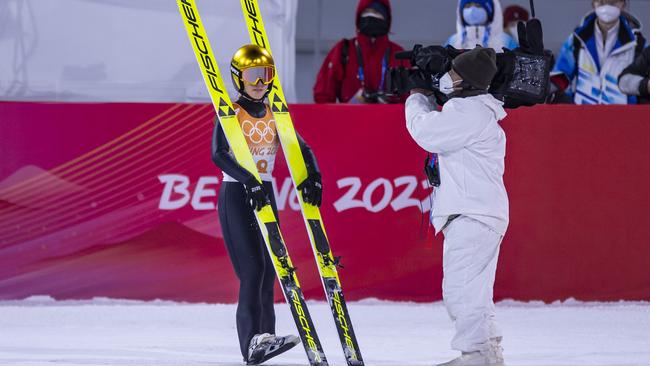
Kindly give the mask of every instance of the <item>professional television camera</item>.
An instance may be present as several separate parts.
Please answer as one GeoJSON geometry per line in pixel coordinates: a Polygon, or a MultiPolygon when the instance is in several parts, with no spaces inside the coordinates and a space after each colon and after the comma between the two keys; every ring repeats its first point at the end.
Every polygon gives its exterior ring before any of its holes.
{"type": "MultiPolygon", "coordinates": [[[[492,82],[488,92],[504,102],[506,108],[515,108],[521,106],[530,106],[545,102],[549,95],[550,87],[550,73],[554,60],[552,52],[544,49],[542,25],[538,19],[533,19],[525,23],[519,21],[518,30],[520,46],[513,50],[504,49],[502,53],[497,54],[497,61],[498,71],[492,82]]],[[[411,89],[418,88],[432,91],[437,100],[438,104],[444,104],[449,98],[438,90],[440,78],[451,69],[452,60],[465,51],[448,46],[433,46],[423,47],[417,44],[412,51],[403,52],[395,56],[399,59],[407,59],[411,61],[412,68],[408,69],[403,67],[390,69],[387,81],[389,93],[398,94],[408,93],[411,89]]]]}

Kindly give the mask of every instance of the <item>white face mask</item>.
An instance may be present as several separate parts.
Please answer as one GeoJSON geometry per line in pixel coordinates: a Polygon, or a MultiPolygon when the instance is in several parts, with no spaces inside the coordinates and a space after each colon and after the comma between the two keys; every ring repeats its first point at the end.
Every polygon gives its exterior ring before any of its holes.
{"type": "Polygon", "coordinates": [[[463,9],[463,18],[468,25],[472,26],[485,25],[488,20],[488,13],[484,8],[480,7],[471,6],[463,9]]]}
{"type": "Polygon", "coordinates": [[[621,13],[621,9],[615,6],[611,5],[602,5],[595,9],[597,15],[600,20],[605,23],[610,23],[614,21],[619,18],[621,13]]]}
{"type": "Polygon", "coordinates": [[[463,81],[461,80],[457,80],[459,81],[454,82],[450,74],[451,73],[446,73],[440,78],[439,83],[439,89],[443,94],[448,95],[454,92],[455,90],[456,92],[455,87],[463,81]]]}

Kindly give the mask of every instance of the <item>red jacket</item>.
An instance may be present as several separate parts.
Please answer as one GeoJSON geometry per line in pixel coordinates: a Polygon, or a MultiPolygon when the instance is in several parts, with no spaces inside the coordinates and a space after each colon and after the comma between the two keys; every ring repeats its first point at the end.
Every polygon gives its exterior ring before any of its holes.
{"type": "MultiPolygon", "coordinates": [[[[385,57],[387,48],[390,47],[389,67],[408,66],[408,62],[395,60],[394,54],[403,51],[402,47],[395,43],[390,41],[387,35],[378,38],[372,43],[370,38],[358,32],[360,15],[374,0],[360,0],[358,5],[356,14],[357,36],[349,40],[348,61],[344,71],[342,60],[342,55],[344,40],[339,41],[328,54],[323,63],[317,76],[316,82],[313,89],[315,103],[334,103],[338,101],[346,103],[361,89],[361,83],[358,76],[358,63],[357,53],[354,43],[356,39],[359,43],[363,59],[366,88],[371,91],[377,91],[381,80],[382,62],[385,57]]],[[[389,0],[375,0],[382,2],[389,10],[388,22],[390,27],[391,19],[390,4],[389,0]]]]}

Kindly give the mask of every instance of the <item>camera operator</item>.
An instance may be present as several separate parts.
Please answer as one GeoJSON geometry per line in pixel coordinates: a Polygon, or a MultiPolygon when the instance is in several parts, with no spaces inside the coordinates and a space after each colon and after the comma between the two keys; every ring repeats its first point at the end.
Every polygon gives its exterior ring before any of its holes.
{"type": "Polygon", "coordinates": [[[431,90],[414,87],[406,103],[406,123],[408,131],[417,144],[427,151],[436,155],[439,182],[432,211],[432,219],[437,233],[442,231],[445,237],[443,255],[443,300],[456,330],[451,347],[462,352],[460,357],[438,366],[486,365],[493,366],[504,365],[501,343],[502,336],[495,320],[493,289],[500,245],[507,228],[509,219],[507,193],[503,182],[506,136],[498,122],[507,116],[503,103],[487,92],[497,71],[496,54],[493,49],[477,47],[454,58],[450,70],[440,79],[438,88],[440,92],[448,95],[449,99],[440,112],[430,100],[431,90]]]}
{"type": "MultiPolygon", "coordinates": [[[[537,18],[526,22],[518,22],[518,34],[521,45],[513,50],[506,49],[496,55],[497,72],[492,80],[488,92],[504,103],[505,108],[516,108],[522,106],[530,106],[545,102],[554,97],[550,88],[550,71],[554,62],[552,52],[544,49],[543,34],[541,22],[537,18]]],[[[457,49],[451,46],[433,46],[423,47],[417,44],[412,51],[399,53],[396,57],[409,59],[413,67],[408,69],[403,67],[392,68],[389,73],[388,80],[388,92],[399,95],[407,93],[415,87],[431,90],[437,104],[442,105],[448,100],[448,96],[440,92],[437,87],[442,75],[450,70],[453,60],[466,51],[457,49]]]]}

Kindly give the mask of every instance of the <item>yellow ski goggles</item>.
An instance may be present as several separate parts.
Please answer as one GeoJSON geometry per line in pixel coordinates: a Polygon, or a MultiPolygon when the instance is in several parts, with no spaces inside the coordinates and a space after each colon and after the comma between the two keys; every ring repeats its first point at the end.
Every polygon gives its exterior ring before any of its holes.
{"type": "Polygon", "coordinates": [[[273,80],[275,75],[275,71],[273,66],[261,66],[257,67],[253,67],[243,70],[241,78],[245,83],[252,85],[257,85],[261,81],[265,85],[270,84],[273,80]]]}

